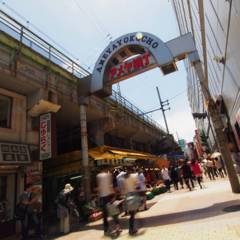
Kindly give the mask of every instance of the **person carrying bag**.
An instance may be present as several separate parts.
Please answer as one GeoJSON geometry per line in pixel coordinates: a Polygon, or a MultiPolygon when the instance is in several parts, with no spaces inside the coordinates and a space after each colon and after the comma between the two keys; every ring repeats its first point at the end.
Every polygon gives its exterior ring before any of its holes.
{"type": "Polygon", "coordinates": [[[138,185],[138,181],[137,174],[132,172],[134,171],[130,168],[127,171],[127,172],[124,177],[124,181],[125,199],[125,207],[128,212],[130,216],[129,221],[129,235],[133,235],[137,233],[137,230],[134,225],[135,221],[135,215],[142,203],[141,198],[136,190],[136,189],[138,185]]]}

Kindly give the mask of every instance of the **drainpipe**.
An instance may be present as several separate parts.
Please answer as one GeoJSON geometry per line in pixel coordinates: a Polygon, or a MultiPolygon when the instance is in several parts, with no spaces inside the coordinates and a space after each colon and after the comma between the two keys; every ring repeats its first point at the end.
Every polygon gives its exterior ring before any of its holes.
{"type": "Polygon", "coordinates": [[[198,0],[199,15],[200,23],[201,36],[202,42],[203,55],[204,61],[204,74],[205,76],[204,81],[206,81],[206,85],[208,88],[208,68],[207,57],[206,44],[205,27],[205,22],[204,11],[204,7],[203,0],[198,0]]]}

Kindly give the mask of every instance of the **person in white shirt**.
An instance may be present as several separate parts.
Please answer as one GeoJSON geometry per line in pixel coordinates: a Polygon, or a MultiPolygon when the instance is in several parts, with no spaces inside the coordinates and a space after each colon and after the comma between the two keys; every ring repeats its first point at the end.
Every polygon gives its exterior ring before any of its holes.
{"type": "MultiPolygon", "coordinates": [[[[136,191],[138,184],[138,175],[135,173],[133,173],[133,169],[129,168],[126,173],[124,179],[124,191],[126,195],[126,203],[128,203],[128,199],[134,199],[133,203],[138,196],[137,189],[136,191]]],[[[128,204],[125,205],[127,205],[127,209],[129,213],[130,216],[129,221],[129,235],[133,235],[138,232],[137,231],[134,226],[135,218],[135,214],[137,209],[135,210],[130,210],[128,206],[128,204]]]]}
{"type": "Polygon", "coordinates": [[[124,187],[123,183],[124,181],[124,177],[126,173],[124,170],[120,170],[120,172],[116,177],[117,184],[118,190],[122,196],[124,193],[124,187]]]}
{"type": "Polygon", "coordinates": [[[137,190],[138,190],[140,195],[143,199],[144,210],[147,210],[146,197],[146,180],[142,169],[139,169],[138,172],[138,183],[137,190]]]}
{"type": "MultiPolygon", "coordinates": [[[[113,200],[114,196],[113,182],[112,175],[109,171],[108,173],[108,167],[106,166],[102,166],[101,172],[96,176],[97,179],[98,191],[100,199],[100,201],[103,211],[103,221],[104,231],[104,235],[108,235],[109,231],[108,215],[107,208],[107,204],[111,202],[113,200]]],[[[116,215],[113,219],[118,230],[119,229],[120,229],[119,221],[117,216],[116,215]]]]}
{"type": "Polygon", "coordinates": [[[171,179],[169,175],[169,172],[167,167],[164,167],[161,171],[162,178],[166,187],[169,193],[170,191],[170,187],[171,181],[170,183],[171,179]]]}

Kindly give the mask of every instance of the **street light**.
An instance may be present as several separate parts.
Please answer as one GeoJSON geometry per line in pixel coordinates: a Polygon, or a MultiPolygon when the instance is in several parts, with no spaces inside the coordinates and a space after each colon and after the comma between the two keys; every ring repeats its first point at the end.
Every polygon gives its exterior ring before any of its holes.
{"type": "Polygon", "coordinates": [[[141,40],[143,38],[143,34],[140,32],[139,31],[136,35],[136,39],[139,40],[141,40]]]}

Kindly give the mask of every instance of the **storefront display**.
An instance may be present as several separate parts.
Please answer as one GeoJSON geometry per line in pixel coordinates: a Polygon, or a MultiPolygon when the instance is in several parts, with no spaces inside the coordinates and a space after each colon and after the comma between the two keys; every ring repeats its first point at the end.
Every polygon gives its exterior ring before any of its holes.
{"type": "Polygon", "coordinates": [[[15,232],[14,214],[15,202],[16,191],[15,190],[15,174],[7,174],[9,175],[0,176],[0,238],[3,237],[7,236],[15,232]]]}

